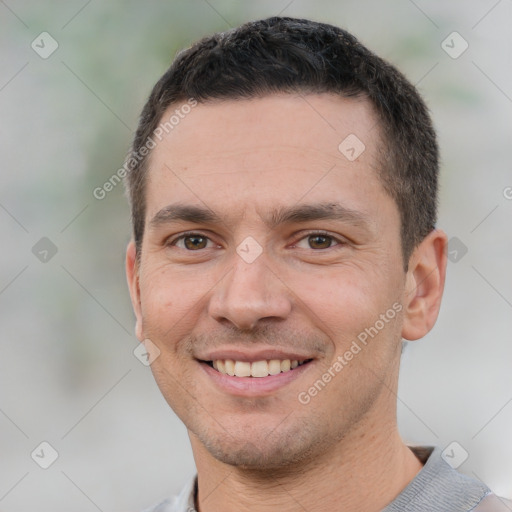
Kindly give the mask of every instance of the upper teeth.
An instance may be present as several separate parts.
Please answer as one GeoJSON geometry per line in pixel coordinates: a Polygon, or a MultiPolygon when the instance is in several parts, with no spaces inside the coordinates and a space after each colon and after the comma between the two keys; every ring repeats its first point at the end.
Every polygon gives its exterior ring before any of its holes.
{"type": "Polygon", "coordinates": [[[306,361],[290,360],[291,359],[282,360],[264,360],[253,362],[235,361],[227,359],[228,360],[218,360],[212,361],[214,368],[221,373],[232,376],[243,377],[265,377],[269,375],[275,375],[295,368],[306,361]]]}

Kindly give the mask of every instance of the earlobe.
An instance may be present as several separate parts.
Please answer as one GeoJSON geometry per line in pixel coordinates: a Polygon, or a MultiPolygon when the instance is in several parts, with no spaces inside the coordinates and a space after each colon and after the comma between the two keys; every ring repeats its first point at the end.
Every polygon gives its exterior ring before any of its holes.
{"type": "Polygon", "coordinates": [[[139,270],[138,266],[135,242],[132,239],[127,246],[126,257],[126,274],[132,305],[136,318],[135,333],[140,342],[144,339],[142,324],[142,317],[140,297],[139,276],[139,270]]]}
{"type": "Polygon", "coordinates": [[[402,330],[402,338],[409,340],[415,340],[423,337],[431,330],[437,320],[444,288],[447,260],[447,235],[441,230],[433,229],[415,249],[409,261],[409,269],[407,273],[403,304],[404,304],[404,318],[402,330]]]}

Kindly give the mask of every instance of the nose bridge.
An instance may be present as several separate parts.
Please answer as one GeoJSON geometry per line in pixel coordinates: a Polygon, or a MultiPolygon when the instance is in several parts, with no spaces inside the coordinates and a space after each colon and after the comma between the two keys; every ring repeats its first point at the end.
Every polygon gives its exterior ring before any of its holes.
{"type": "MultiPolygon", "coordinates": [[[[276,318],[283,319],[288,315],[291,309],[290,298],[283,285],[270,267],[270,263],[265,254],[260,254],[253,259],[240,254],[240,249],[247,249],[242,242],[233,256],[233,262],[232,269],[216,287],[210,300],[209,309],[210,315],[218,321],[227,320],[241,329],[252,329],[261,319],[276,318]]],[[[252,249],[249,243],[248,255],[252,249]]]]}

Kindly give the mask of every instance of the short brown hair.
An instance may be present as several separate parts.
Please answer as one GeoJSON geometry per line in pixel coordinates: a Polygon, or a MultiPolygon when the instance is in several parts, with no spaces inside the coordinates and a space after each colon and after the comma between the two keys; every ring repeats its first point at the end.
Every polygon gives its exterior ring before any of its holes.
{"type": "Polygon", "coordinates": [[[139,256],[144,232],[145,204],[145,187],[150,153],[141,156],[140,150],[152,136],[169,105],[193,99],[200,103],[215,99],[248,99],[278,93],[332,93],[347,97],[365,97],[371,102],[380,120],[383,145],[380,149],[383,163],[379,176],[386,190],[395,201],[400,212],[402,251],[405,269],[413,248],[434,228],[437,215],[438,148],[434,131],[427,107],[416,89],[396,68],[367,49],[350,33],[335,26],[303,19],[274,17],[247,23],[237,28],[204,38],[179,54],[170,67],[155,85],[143,109],[128,159],[126,184],[131,206],[134,239],[139,256]]]}

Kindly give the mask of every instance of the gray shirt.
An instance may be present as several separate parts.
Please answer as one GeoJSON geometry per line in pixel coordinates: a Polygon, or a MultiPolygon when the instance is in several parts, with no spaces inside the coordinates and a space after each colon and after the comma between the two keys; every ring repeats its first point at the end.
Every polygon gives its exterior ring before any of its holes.
{"type": "MultiPolygon", "coordinates": [[[[395,499],[381,512],[510,512],[511,508],[507,506],[505,501],[494,495],[486,485],[479,481],[459,473],[443,460],[440,448],[424,447],[410,447],[424,465],[417,475],[395,499]]],[[[164,501],[156,506],[143,512],[196,512],[194,504],[197,491],[197,475],[186,485],[178,496],[164,501]]]]}

